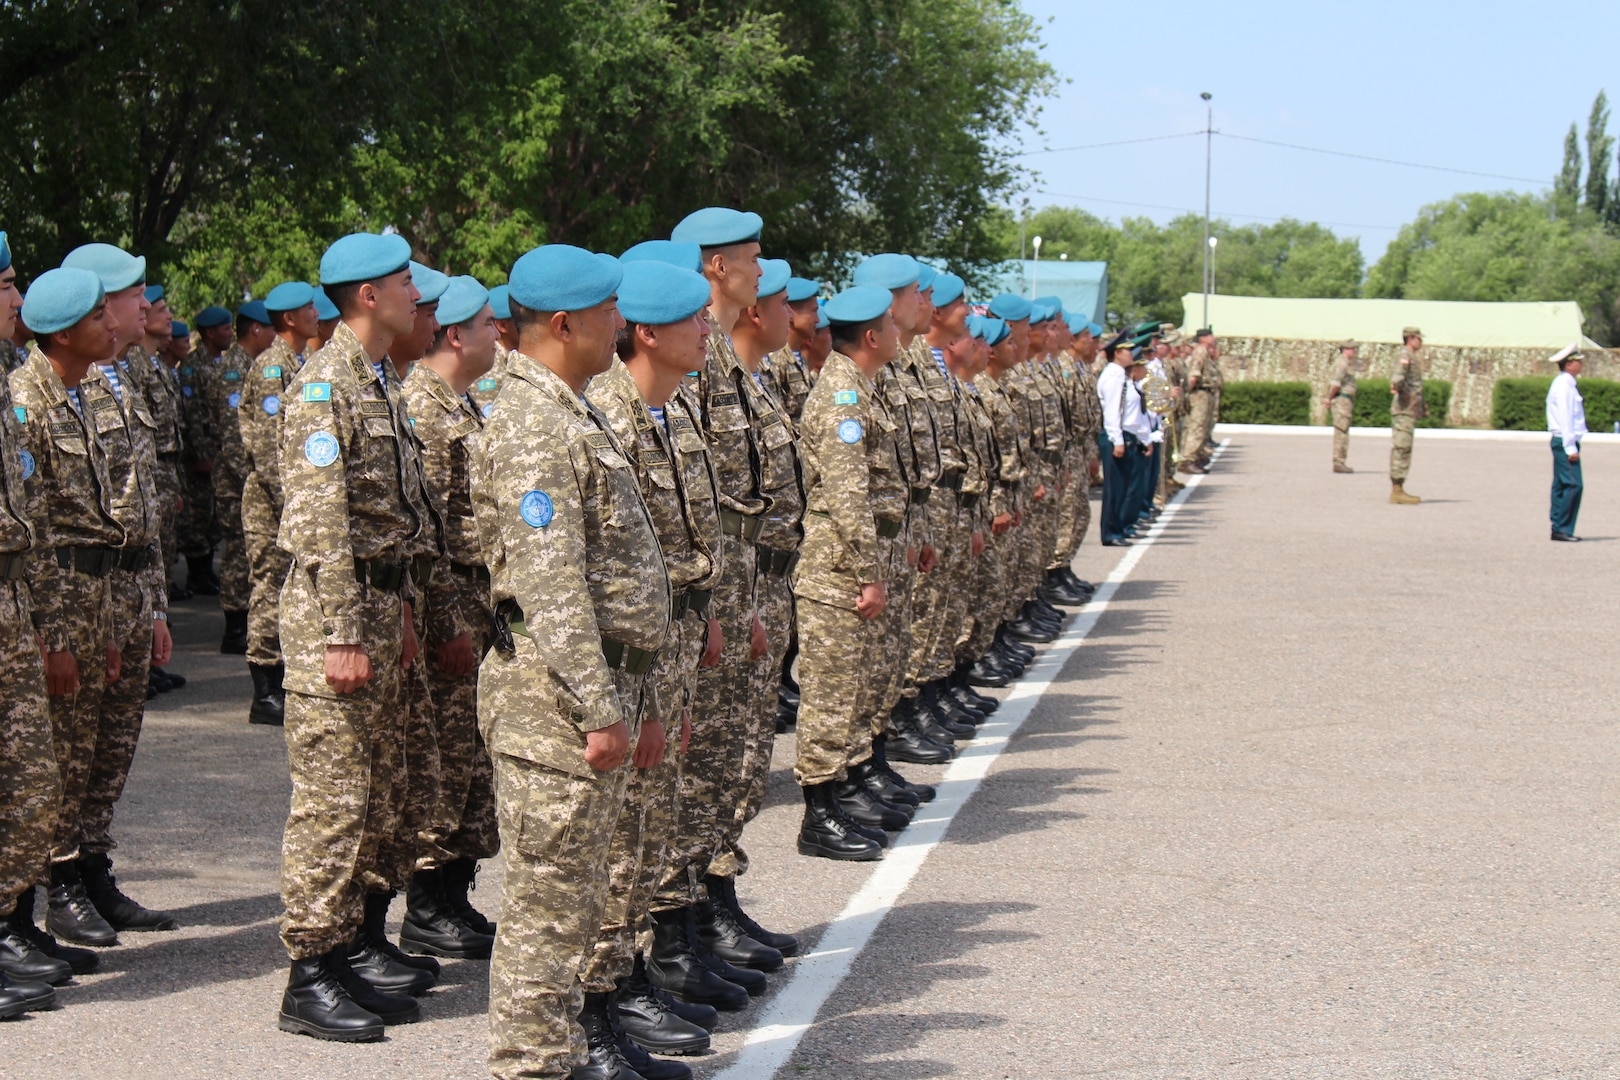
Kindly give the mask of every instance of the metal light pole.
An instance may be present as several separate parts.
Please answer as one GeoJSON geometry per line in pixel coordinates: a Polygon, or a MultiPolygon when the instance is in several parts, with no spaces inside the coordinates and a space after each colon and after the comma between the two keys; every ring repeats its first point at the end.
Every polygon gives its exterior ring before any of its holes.
{"type": "Polygon", "coordinates": [[[1212,287],[1212,266],[1213,246],[1210,228],[1211,151],[1212,137],[1212,117],[1211,92],[1202,92],[1200,96],[1207,106],[1206,129],[1206,169],[1204,231],[1205,243],[1203,320],[1200,327],[1208,327],[1208,311],[1209,297],[1212,287]]]}
{"type": "Polygon", "coordinates": [[[1034,257],[1032,271],[1032,280],[1030,298],[1033,299],[1034,295],[1038,290],[1038,264],[1042,240],[1041,235],[1036,235],[1032,239],[1034,257]]]}
{"type": "Polygon", "coordinates": [[[1205,300],[1205,318],[1204,325],[1208,326],[1208,315],[1207,311],[1208,299],[1208,294],[1213,294],[1217,292],[1215,279],[1218,236],[1211,235],[1208,239],[1206,247],[1208,267],[1208,285],[1205,300]]]}

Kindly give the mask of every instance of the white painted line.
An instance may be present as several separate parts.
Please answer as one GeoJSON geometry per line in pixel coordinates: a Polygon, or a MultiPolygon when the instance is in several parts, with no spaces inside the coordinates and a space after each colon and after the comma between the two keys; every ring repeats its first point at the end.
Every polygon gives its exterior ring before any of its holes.
{"type": "MultiPolygon", "coordinates": [[[[797,960],[787,984],[773,997],[758,1026],[748,1033],[735,1061],[713,1080],[767,1080],[784,1066],[830,996],[847,975],[888,911],[893,908],[946,832],[958,811],[973,795],[1002,750],[1095,626],[1117,591],[1204,477],[1192,475],[1142,539],[1132,544],[1070,626],[1057,640],[1045,647],[995,712],[979,729],[983,736],[968,743],[946,770],[934,802],[927,805],[928,817],[916,819],[898,838],[817,944],[815,951],[797,960]]],[[[1230,442],[1225,439],[1212,457],[1217,458],[1230,442]]]]}
{"type": "MultiPolygon", "coordinates": [[[[1420,440],[1518,442],[1546,445],[1551,438],[1546,431],[1515,431],[1463,428],[1417,428],[1414,434],[1420,440]]],[[[1220,423],[1216,428],[1216,433],[1222,435],[1306,435],[1323,436],[1330,435],[1334,429],[1330,426],[1311,426],[1220,423]]],[[[1620,444],[1620,434],[1608,432],[1593,432],[1582,437],[1582,442],[1594,444],[1620,444]]],[[[1353,426],[1350,430],[1352,435],[1389,438],[1391,433],[1390,428],[1353,426]]]]}

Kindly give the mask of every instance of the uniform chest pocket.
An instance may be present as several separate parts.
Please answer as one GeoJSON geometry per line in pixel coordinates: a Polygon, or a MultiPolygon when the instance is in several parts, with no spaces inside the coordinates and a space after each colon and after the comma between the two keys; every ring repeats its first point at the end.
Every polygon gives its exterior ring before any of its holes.
{"type": "MultiPolygon", "coordinates": [[[[735,403],[723,404],[716,403],[715,399],[711,399],[708,415],[708,425],[711,430],[718,432],[732,432],[745,430],[749,427],[747,414],[740,404],[735,403]]],[[[733,399],[736,395],[722,395],[733,399]]]]}
{"type": "Polygon", "coordinates": [[[364,430],[368,437],[380,438],[397,439],[397,434],[391,418],[382,416],[369,416],[364,418],[363,423],[364,430]]]}
{"type": "Polygon", "coordinates": [[[649,467],[646,472],[647,477],[651,486],[667,491],[676,489],[676,479],[673,469],[669,464],[657,466],[649,467]]]}
{"type": "Polygon", "coordinates": [[[607,526],[622,529],[633,520],[640,494],[634,473],[626,459],[613,448],[595,447],[592,451],[598,464],[598,517],[607,526]]]}
{"type": "Polygon", "coordinates": [[[774,451],[779,449],[792,441],[792,435],[785,423],[779,419],[765,426],[762,436],[764,444],[767,449],[774,451]]]}
{"type": "Polygon", "coordinates": [[[135,405],[132,410],[138,424],[149,431],[156,431],[158,426],[151,412],[145,407],[141,405],[135,405]]]}
{"type": "Polygon", "coordinates": [[[112,431],[124,429],[126,425],[121,410],[115,402],[109,400],[106,406],[97,405],[92,408],[94,426],[98,434],[104,434],[112,431]]]}
{"type": "Polygon", "coordinates": [[[88,448],[82,433],[76,425],[61,425],[67,430],[57,430],[58,425],[53,425],[51,436],[51,444],[56,452],[79,458],[88,456],[88,448]]]}

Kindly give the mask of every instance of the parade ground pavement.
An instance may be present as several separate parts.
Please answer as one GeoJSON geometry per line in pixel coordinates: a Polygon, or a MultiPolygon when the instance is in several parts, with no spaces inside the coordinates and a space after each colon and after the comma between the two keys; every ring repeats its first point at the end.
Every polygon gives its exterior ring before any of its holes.
{"type": "MultiPolygon", "coordinates": [[[[904,768],[942,791],[882,863],[848,864],[798,857],[792,736],[778,739],[768,807],[744,837],[753,865],[738,891],[763,925],[798,934],[805,947],[747,1012],[726,1015],[710,1054],[689,1060],[702,1078],[892,1080],[1008,1078],[1601,1077],[1620,1075],[1620,838],[1616,817],[1620,522],[1620,449],[1592,447],[1579,545],[1548,542],[1549,450],[1535,443],[1419,439],[1409,484],[1422,506],[1388,505],[1387,440],[1353,440],[1354,475],[1332,475],[1328,434],[1234,434],[1215,470],[1181,499],[1147,545],[1103,549],[1092,532],[1075,568],[1104,588],[982,731],[986,737],[946,769],[904,768]]],[[[177,669],[192,685],[154,702],[115,829],[119,883],[138,900],[176,913],[179,932],[131,935],[102,955],[102,971],[58,990],[61,1008],[0,1025],[0,1072],[8,1077],[227,1078],[475,1078],[486,1075],[486,966],[450,960],[417,1025],[392,1028],[382,1044],[330,1045],[275,1028],[287,964],[277,939],[279,844],[290,791],[282,732],[245,723],[249,684],[241,657],[219,657],[217,603],[199,598],[176,606],[177,669]]],[[[499,860],[482,873],[473,901],[495,917],[500,893],[499,860]]]]}

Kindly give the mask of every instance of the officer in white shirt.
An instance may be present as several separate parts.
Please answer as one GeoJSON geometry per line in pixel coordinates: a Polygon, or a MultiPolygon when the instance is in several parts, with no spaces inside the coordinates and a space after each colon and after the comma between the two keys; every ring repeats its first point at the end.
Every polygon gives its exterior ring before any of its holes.
{"type": "Polygon", "coordinates": [[[1101,506],[1102,543],[1106,546],[1128,546],[1129,540],[1124,533],[1123,515],[1135,455],[1129,454],[1124,420],[1128,398],[1135,396],[1128,388],[1127,369],[1132,359],[1130,346],[1125,341],[1124,333],[1104,347],[1108,360],[1098,377],[1098,391],[1102,406],[1103,426],[1098,435],[1104,474],[1104,488],[1101,506]]]}
{"type": "Polygon", "coordinates": [[[1583,403],[1576,380],[1581,371],[1583,357],[1575,344],[1570,344],[1552,357],[1560,372],[1553,381],[1546,400],[1547,429],[1550,433],[1554,475],[1551,490],[1551,540],[1565,542],[1579,542],[1574,532],[1583,492],[1583,482],[1580,461],[1580,441],[1587,432],[1583,403]]]}

